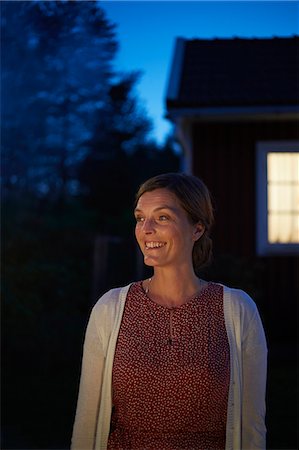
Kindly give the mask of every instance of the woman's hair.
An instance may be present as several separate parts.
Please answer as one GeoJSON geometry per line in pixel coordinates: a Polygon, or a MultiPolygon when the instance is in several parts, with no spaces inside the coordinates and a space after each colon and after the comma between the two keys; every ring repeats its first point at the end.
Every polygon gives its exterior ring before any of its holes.
{"type": "Polygon", "coordinates": [[[193,261],[193,268],[196,273],[204,266],[210,263],[212,256],[212,241],[210,237],[210,233],[214,220],[213,208],[210,194],[208,189],[202,180],[192,175],[188,175],[183,173],[166,173],[150,178],[141,185],[136,195],[136,204],[141,196],[147,192],[153,191],[157,189],[166,188],[176,196],[184,210],[185,210],[190,221],[193,224],[201,223],[205,228],[203,235],[194,244],[192,257],[193,261]]]}

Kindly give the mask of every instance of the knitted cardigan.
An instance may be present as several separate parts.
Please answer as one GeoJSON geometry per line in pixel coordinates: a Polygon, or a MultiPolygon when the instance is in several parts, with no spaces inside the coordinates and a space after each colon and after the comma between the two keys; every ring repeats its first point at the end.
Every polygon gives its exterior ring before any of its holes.
{"type": "MultiPolygon", "coordinates": [[[[266,446],[265,407],[266,374],[267,366],[267,349],[264,331],[256,305],[250,297],[243,291],[223,286],[224,290],[223,301],[225,322],[230,349],[230,380],[227,415],[226,436],[226,450],[264,450],[266,446]]],[[[120,288],[113,289],[103,295],[93,307],[88,324],[85,337],[79,393],[71,446],[71,450],[106,450],[108,441],[112,408],[112,371],[115,350],[127,294],[130,285],[120,288]]]]}

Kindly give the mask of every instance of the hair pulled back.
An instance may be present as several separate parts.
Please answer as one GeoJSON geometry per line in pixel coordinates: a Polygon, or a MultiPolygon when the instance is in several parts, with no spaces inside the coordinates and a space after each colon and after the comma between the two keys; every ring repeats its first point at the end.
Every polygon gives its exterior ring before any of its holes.
{"type": "Polygon", "coordinates": [[[157,189],[166,188],[176,196],[182,207],[186,212],[189,219],[192,224],[200,223],[204,226],[205,230],[201,238],[196,241],[193,248],[192,258],[194,271],[198,274],[199,270],[210,263],[212,256],[212,241],[210,237],[211,230],[214,220],[213,208],[210,194],[208,189],[202,180],[194,176],[183,173],[165,173],[151,178],[144,182],[140,187],[136,195],[136,204],[141,196],[145,193],[153,191],[157,189]]]}

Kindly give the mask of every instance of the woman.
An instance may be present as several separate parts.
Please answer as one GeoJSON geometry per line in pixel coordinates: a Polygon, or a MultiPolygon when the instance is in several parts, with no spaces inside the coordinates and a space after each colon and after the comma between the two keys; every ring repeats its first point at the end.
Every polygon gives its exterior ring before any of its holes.
{"type": "Polygon", "coordinates": [[[87,329],[84,347],[80,388],[71,449],[153,449],[157,450],[192,449],[210,450],[223,449],[265,449],[265,424],[266,344],[262,324],[255,304],[246,293],[198,278],[197,273],[210,260],[212,247],[209,235],[213,221],[213,211],[209,193],[202,181],[191,175],[169,173],[151,178],[142,185],[137,194],[135,213],[136,221],[135,234],[147,265],[153,267],[153,276],[146,280],[133,283],[126,287],[109,291],[94,305],[87,329]]]}

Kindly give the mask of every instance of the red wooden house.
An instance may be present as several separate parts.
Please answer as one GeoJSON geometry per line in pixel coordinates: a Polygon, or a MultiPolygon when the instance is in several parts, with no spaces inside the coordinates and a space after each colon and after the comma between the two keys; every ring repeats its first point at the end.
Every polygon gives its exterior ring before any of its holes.
{"type": "Polygon", "coordinates": [[[171,69],[166,101],[168,118],[175,124],[177,138],[183,150],[184,171],[195,174],[204,180],[209,187],[215,201],[216,221],[213,233],[215,260],[213,277],[217,273],[221,281],[242,287],[254,296],[261,309],[268,327],[268,333],[279,339],[294,338],[298,297],[299,216],[299,161],[298,54],[299,36],[289,38],[188,40],[177,38],[171,69]]]}

